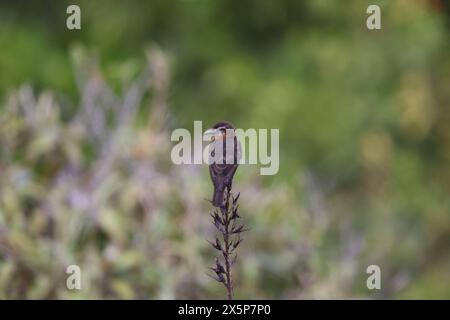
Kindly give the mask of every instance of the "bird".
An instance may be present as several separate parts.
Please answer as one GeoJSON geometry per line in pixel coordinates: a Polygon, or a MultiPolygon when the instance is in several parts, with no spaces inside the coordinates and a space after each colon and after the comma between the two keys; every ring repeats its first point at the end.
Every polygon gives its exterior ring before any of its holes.
{"type": "Polygon", "coordinates": [[[224,204],[224,193],[226,189],[231,190],[233,178],[238,167],[241,154],[241,149],[240,144],[234,133],[234,127],[230,122],[224,121],[220,121],[204,133],[212,135],[212,139],[213,143],[210,144],[210,155],[212,159],[209,165],[209,172],[214,188],[213,196],[211,202],[214,207],[222,207],[224,204]],[[216,149],[223,146],[223,160],[218,163],[214,161],[216,149]],[[227,154],[227,148],[226,147],[228,143],[232,143],[234,146],[232,154],[227,154]],[[222,143],[218,143],[220,140],[222,143]]]}

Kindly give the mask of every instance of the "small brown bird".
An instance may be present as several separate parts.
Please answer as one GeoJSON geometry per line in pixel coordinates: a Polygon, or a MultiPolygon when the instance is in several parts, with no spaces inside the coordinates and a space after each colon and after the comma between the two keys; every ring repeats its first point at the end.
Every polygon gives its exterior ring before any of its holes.
{"type": "Polygon", "coordinates": [[[212,140],[216,143],[211,143],[210,147],[211,153],[210,153],[212,160],[210,163],[209,168],[210,176],[214,186],[214,191],[212,200],[212,204],[216,207],[221,207],[224,203],[224,193],[226,189],[231,190],[233,177],[237,169],[240,158],[240,145],[234,133],[234,128],[232,124],[224,121],[225,122],[219,122],[206,132],[205,134],[212,134],[212,140]],[[223,145],[223,161],[217,163],[214,160],[216,150],[223,145]],[[234,144],[234,149],[231,145],[228,147],[232,152],[227,152],[227,144],[234,144]]]}

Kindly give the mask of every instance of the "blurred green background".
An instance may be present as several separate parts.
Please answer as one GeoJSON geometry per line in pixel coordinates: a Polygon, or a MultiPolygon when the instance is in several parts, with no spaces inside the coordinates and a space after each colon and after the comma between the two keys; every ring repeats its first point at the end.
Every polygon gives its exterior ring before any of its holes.
{"type": "Polygon", "coordinates": [[[344,1],[330,0],[250,1],[224,0],[127,1],[45,1],[0,1],[0,299],[116,298],[123,299],[225,298],[225,289],[206,275],[215,255],[205,240],[214,237],[214,228],[208,219],[211,184],[206,166],[174,166],[170,160],[170,131],[179,127],[193,128],[193,120],[202,120],[205,126],[227,119],[242,128],[280,128],[280,172],[274,176],[260,176],[258,166],[240,166],[233,188],[241,192],[240,211],[244,223],[252,229],[244,235],[234,273],[236,298],[290,299],[319,298],[450,298],[450,2],[443,0],[344,1]],[[73,264],[81,266],[82,290],[69,291],[66,287],[66,266],[73,264]],[[69,31],[66,27],[66,6],[75,3],[81,7],[81,31],[69,31]],[[371,31],[366,28],[367,5],[378,4],[382,11],[382,30],[371,31]],[[381,267],[382,290],[368,290],[366,268],[373,263],[381,267]]]}

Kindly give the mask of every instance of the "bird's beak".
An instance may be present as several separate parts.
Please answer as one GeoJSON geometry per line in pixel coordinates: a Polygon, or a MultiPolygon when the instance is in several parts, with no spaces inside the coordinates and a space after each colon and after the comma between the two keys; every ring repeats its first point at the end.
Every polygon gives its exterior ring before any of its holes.
{"type": "Polygon", "coordinates": [[[208,129],[208,130],[204,132],[204,140],[211,140],[211,138],[216,136],[218,132],[218,129],[215,129],[212,128],[208,129]]]}

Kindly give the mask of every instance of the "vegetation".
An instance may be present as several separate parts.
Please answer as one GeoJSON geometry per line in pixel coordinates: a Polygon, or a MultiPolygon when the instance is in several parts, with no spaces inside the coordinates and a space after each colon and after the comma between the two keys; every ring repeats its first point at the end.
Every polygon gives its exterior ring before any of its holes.
{"type": "Polygon", "coordinates": [[[224,298],[223,289],[207,276],[215,251],[205,242],[216,234],[209,220],[211,186],[207,166],[176,166],[170,162],[170,131],[181,126],[192,130],[193,120],[203,120],[206,126],[225,119],[242,128],[280,128],[280,172],[274,176],[260,176],[258,166],[240,166],[235,178],[242,198],[238,212],[250,229],[239,249],[239,262],[233,266],[234,298],[450,298],[450,61],[450,11],[448,1],[426,0],[361,1],[311,0],[261,1],[257,0],[139,1],[44,1],[0,3],[0,298],[145,298],[224,298]],[[72,31],[65,29],[66,6],[75,2],[81,6],[82,30],[72,31]],[[379,4],[382,11],[382,30],[372,32],[365,27],[367,5],[379,4]],[[73,264],[81,266],[82,290],[66,289],[66,266],[73,264]],[[381,266],[382,290],[368,290],[366,268],[373,264],[381,266]]]}

